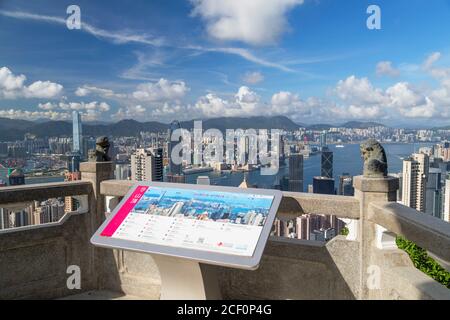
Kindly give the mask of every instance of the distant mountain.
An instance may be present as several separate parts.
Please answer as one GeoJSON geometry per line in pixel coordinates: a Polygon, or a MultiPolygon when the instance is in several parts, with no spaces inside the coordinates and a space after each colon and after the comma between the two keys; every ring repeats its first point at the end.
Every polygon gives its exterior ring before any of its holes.
{"type": "Polygon", "coordinates": [[[311,130],[317,131],[328,130],[332,127],[336,127],[335,126],[328,124],[312,124],[314,125],[310,125],[306,126],[306,129],[311,130]]]}
{"type": "MultiPolygon", "coordinates": [[[[30,133],[39,137],[62,136],[68,136],[72,135],[72,123],[67,121],[59,121],[35,122],[0,118],[0,141],[4,141],[22,139],[26,133],[30,133]]],[[[280,116],[274,117],[251,117],[247,118],[241,117],[226,117],[203,120],[202,125],[204,130],[215,128],[224,131],[227,129],[247,129],[251,128],[258,129],[272,129],[295,130],[302,126],[293,122],[289,118],[280,116]]],[[[116,123],[83,123],[83,135],[98,136],[104,135],[109,136],[137,136],[141,131],[150,132],[161,132],[165,131],[169,128],[169,124],[157,122],[139,122],[135,120],[123,120],[116,123]]],[[[182,128],[190,129],[193,128],[194,120],[181,122],[182,128]]]]}
{"type": "Polygon", "coordinates": [[[347,128],[358,129],[365,129],[373,127],[385,127],[384,125],[376,122],[367,122],[355,121],[351,121],[343,124],[339,127],[347,128]]]}
{"type": "MultiPolygon", "coordinates": [[[[294,123],[293,121],[288,118],[283,116],[265,117],[260,116],[258,117],[224,117],[211,119],[207,119],[202,121],[202,127],[206,130],[212,128],[214,128],[224,132],[227,129],[278,129],[294,131],[292,130],[298,130],[302,125],[294,123]]],[[[194,120],[190,121],[186,121],[180,123],[183,128],[189,129],[193,128],[194,120]]]]}

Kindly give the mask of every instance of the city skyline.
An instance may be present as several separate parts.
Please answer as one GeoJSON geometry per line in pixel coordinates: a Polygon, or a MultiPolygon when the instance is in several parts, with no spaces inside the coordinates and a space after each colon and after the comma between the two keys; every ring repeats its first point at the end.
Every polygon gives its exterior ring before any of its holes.
{"type": "Polygon", "coordinates": [[[315,1],[291,0],[259,2],[255,0],[231,1],[220,5],[213,0],[180,1],[174,2],[139,2],[125,10],[119,2],[112,1],[107,6],[80,0],[81,30],[69,30],[66,25],[68,1],[61,1],[56,5],[46,0],[31,4],[25,1],[4,1],[0,7],[0,39],[9,47],[0,53],[0,117],[35,120],[39,119],[70,120],[70,111],[77,110],[83,114],[84,121],[101,120],[115,121],[127,118],[170,122],[177,113],[179,120],[224,116],[289,115],[295,122],[316,123],[327,122],[340,123],[350,120],[380,121],[391,126],[446,125],[450,118],[449,106],[450,102],[449,78],[450,52],[442,32],[449,28],[448,14],[450,9],[448,2],[441,0],[431,2],[377,1],[382,13],[382,30],[369,30],[366,25],[368,1],[315,1]],[[123,19],[114,19],[120,14],[123,19]]]}

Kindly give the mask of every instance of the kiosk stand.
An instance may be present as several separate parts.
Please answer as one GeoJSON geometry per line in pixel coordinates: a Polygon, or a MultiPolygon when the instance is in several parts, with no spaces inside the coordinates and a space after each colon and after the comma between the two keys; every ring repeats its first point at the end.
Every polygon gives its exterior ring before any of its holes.
{"type": "Polygon", "coordinates": [[[216,266],[223,266],[248,270],[254,270],[258,267],[283,194],[276,190],[249,189],[151,182],[142,182],[135,185],[91,238],[91,243],[101,247],[133,251],[151,254],[159,270],[161,279],[161,299],[179,300],[184,299],[192,300],[215,299],[221,298],[216,266]]]}
{"type": "Polygon", "coordinates": [[[218,282],[217,271],[214,267],[189,260],[159,255],[151,255],[159,270],[161,279],[161,300],[217,300],[222,299],[218,282]]]}

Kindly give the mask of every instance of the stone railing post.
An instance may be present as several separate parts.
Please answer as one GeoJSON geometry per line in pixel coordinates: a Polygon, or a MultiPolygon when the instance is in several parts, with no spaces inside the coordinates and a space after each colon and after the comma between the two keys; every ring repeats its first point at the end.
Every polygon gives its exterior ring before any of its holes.
{"type": "MultiPolygon", "coordinates": [[[[90,235],[87,241],[89,241],[91,237],[105,219],[105,202],[104,197],[100,193],[100,185],[102,181],[113,179],[114,167],[113,162],[85,162],[80,164],[81,180],[92,182],[93,193],[89,195],[89,224],[88,228],[90,235]]],[[[96,279],[97,286],[100,287],[103,268],[103,262],[104,258],[100,255],[105,254],[101,251],[90,244],[90,258],[94,271],[94,276],[96,279]]]]}
{"type": "Polygon", "coordinates": [[[105,202],[102,195],[100,193],[100,185],[102,181],[109,180],[113,178],[114,168],[112,162],[85,162],[80,164],[81,178],[83,180],[92,182],[93,188],[93,199],[90,199],[90,211],[93,217],[96,217],[93,221],[93,226],[96,230],[105,219],[105,202]]]}
{"type": "Polygon", "coordinates": [[[377,226],[368,220],[368,207],[371,202],[389,202],[397,200],[397,191],[399,187],[399,182],[398,178],[390,177],[373,178],[360,176],[354,177],[355,196],[360,202],[360,218],[359,223],[358,238],[360,242],[360,253],[359,257],[360,271],[360,290],[358,296],[359,299],[373,299],[380,298],[381,288],[379,288],[381,281],[376,277],[381,277],[381,266],[377,264],[376,251],[377,226]]]}

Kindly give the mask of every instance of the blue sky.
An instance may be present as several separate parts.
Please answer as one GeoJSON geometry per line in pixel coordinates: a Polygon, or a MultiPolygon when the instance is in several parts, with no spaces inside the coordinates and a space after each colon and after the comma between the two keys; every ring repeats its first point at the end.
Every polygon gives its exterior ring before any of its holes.
{"type": "Polygon", "coordinates": [[[43,1],[4,0],[0,2],[0,117],[31,119],[69,119],[71,110],[80,110],[85,121],[98,120],[114,121],[125,119],[168,121],[225,116],[285,115],[300,123],[341,123],[348,120],[376,120],[390,125],[407,126],[449,125],[450,120],[450,0],[399,0],[381,1],[345,0],[207,0],[137,1],[127,4],[122,1],[43,1]],[[81,12],[82,30],[70,30],[65,26],[66,8],[72,4],[79,5],[81,12]],[[366,25],[367,9],[373,3],[381,8],[381,30],[369,30],[366,25]]]}

